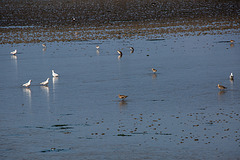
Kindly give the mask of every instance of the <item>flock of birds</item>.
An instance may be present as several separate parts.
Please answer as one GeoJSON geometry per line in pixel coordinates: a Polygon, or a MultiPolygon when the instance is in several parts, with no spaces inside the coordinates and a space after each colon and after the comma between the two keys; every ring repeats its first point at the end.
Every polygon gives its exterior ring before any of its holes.
{"type": "MultiPolygon", "coordinates": [[[[40,85],[47,86],[49,82],[50,78],[47,78],[46,80],[40,83],[40,85]]],[[[118,94],[118,96],[123,102],[128,96],[126,95],[122,95],[118,94]]],[[[26,88],[30,87],[32,80],[27,81],[29,82],[23,84],[22,86],[24,87],[28,87],[26,88]]],[[[222,85],[218,84],[217,86],[220,90],[224,90],[228,88],[222,85]]],[[[55,73],[53,69],[52,71],[52,75],[53,77],[57,77],[60,75],[56,73],[55,73]]],[[[232,82],[234,80],[234,76],[232,72],[229,77],[229,78],[232,82]]],[[[117,52],[119,55],[118,59],[119,58],[121,58],[123,54],[122,53],[120,50],[117,50],[117,52]]],[[[10,52],[10,54],[15,55],[17,54],[17,50],[15,49],[14,51],[10,52]]],[[[134,48],[132,47],[130,47],[130,53],[133,53],[134,52],[134,48]]],[[[157,69],[152,68],[152,72],[155,74],[157,71],[157,69]]],[[[99,51],[100,47],[98,44],[96,47],[97,51],[98,49],[99,51]]],[[[46,44],[42,44],[43,47],[46,48],[46,44]]],[[[230,40],[231,43],[235,41],[234,40],[230,40]]]]}
{"type": "MultiPolygon", "coordinates": [[[[47,86],[49,82],[50,78],[47,78],[46,80],[40,83],[40,85],[47,86]]],[[[26,88],[30,87],[32,80],[27,81],[29,82],[23,84],[22,86],[24,87],[28,87],[26,88]]],[[[53,77],[57,77],[60,75],[56,73],[55,73],[53,69],[52,71],[52,75],[53,77]]]]}

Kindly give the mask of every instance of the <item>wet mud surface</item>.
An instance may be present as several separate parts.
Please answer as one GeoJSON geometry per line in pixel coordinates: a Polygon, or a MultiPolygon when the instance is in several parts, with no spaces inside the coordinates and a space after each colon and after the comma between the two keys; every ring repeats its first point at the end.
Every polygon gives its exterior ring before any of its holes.
{"type": "Polygon", "coordinates": [[[1,18],[0,22],[1,26],[1,44],[12,43],[30,43],[62,41],[77,41],[115,39],[128,38],[133,38],[145,36],[152,38],[158,38],[170,33],[174,34],[179,33],[183,35],[219,34],[219,30],[229,33],[229,29],[239,30],[239,14],[240,10],[238,1],[180,1],[176,0],[170,1],[133,0],[91,1],[69,1],[65,0],[57,1],[17,1],[11,0],[9,1],[1,1],[1,18]]]}

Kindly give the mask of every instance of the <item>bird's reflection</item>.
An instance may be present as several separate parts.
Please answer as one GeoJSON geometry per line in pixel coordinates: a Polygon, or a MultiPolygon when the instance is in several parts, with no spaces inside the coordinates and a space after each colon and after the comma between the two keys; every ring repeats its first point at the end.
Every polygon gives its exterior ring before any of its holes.
{"type": "Polygon", "coordinates": [[[153,73],[152,75],[152,79],[156,79],[157,78],[157,74],[153,73]]]}
{"type": "Polygon", "coordinates": [[[218,92],[218,95],[222,95],[226,93],[226,91],[222,90],[218,92]]]}
{"type": "Polygon", "coordinates": [[[56,87],[55,86],[58,81],[58,77],[53,77],[52,79],[53,85],[52,89],[53,93],[52,91],[53,95],[53,99],[55,100],[55,93],[56,87]]]}
{"type": "Polygon", "coordinates": [[[122,57],[122,55],[119,55],[118,57],[119,61],[122,57]]]}
{"type": "Polygon", "coordinates": [[[47,86],[41,86],[42,91],[44,91],[44,93],[45,93],[47,98],[48,110],[50,110],[49,101],[50,103],[49,98],[49,87],[47,86]]]}
{"type": "Polygon", "coordinates": [[[46,47],[41,50],[44,52],[45,52],[47,48],[46,47]]]}
{"type": "Polygon", "coordinates": [[[99,55],[100,53],[100,51],[98,50],[96,50],[96,54],[99,55]]]}
{"type": "Polygon", "coordinates": [[[41,88],[45,93],[47,96],[48,98],[49,96],[49,87],[47,86],[41,86],[41,88]]]}
{"type": "Polygon", "coordinates": [[[17,72],[17,56],[16,55],[12,55],[11,58],[13,63],[14,63],[16,70],[17,72]]]}
{"type": "Polygon", "coordinates": [[[25,96],[28,100],[29,104],[30,107],[31,105],[31,100],[32,102],[31,97],[31,89],[29,88],[23,88],[23,91],[25,96]]]}
{"type": "Polygon", "coordinates": [[[126,106],[128,103],[126,101],[122,100],[119,102],[119,107],[122,107],[120,108],[125,107],[126,107],[126,106]]]}
{"type": "Polygon", "coordinates": [[[234,47],[234,44],[232,43],[231,42],[230,47],[234,47]]]}
{"type": "Polygon", "coordinates": [[[58,81],[58,77],[54,77],[52,78],[53,82],[53,85],[57,83],[58,81]]]}
{"type": "Polygon", "coordinates": [[[16,60],[17,60],[17,56],[15,55],[13,55],[12,54],[11,59],[16,60]]]}

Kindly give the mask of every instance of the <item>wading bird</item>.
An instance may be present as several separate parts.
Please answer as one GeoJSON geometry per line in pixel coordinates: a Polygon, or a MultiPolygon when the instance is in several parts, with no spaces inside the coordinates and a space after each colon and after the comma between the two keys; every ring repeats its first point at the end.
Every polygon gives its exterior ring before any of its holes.
{"type": "Polygon", "coordinates": [[[119,94],[118,96],[121,100],[122,98],[122,101],[129,96],[124,95],[121,95],[119,94]]]}
{"type": "Polygon", "coordinates": [[[219,85],[218,83],[218,88],[221,90],[227,89],[228,88],[222,85],[219,85]]]}
{"type": "Polygon", "coordinates": [[[229,80],[234,80],[234,76],[232,72],[229,77],[231,79],[229,80]]]}
{"type": "Polygon", "coordinates": [[[44,86],[48,85],[49,81],[50,78],[47,78],[47,80],[40,83],[42,85],[46,85],[44,86]]]}
{"type": "Polygon", "coordinates": [[[52,76],[54,77],[58,77],[60,75],[56,73],[55,73],[53,69],[52,71],[52,76]]]}
{"type": "Polygon", "coordinates": [[[15,55],[17,52],[16,48],[14,51],[10,52],[10,54],[15,55]]]}
{"type": "Polygon", "coordinates": [[[31,81],[33,80],[29,80],[28,82],[22,85],[22,86],[27,87],[29,87],[31,85],[31,81]]]}
{"type": "Polygon", "coordinates": [[[156,73],[158,71],[156,69],[152,68],[153,73],[156,73]]]}

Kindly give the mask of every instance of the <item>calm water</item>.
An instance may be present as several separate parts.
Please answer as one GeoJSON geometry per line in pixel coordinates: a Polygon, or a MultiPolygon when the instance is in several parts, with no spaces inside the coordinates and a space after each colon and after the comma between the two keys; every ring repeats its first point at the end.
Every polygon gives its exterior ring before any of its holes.
{"type": "Polygon", "coordinates": [[[0,159],[126,159],[177,159],[181,158],[194,159],[236,159],[240,157],[240,128],[239,124],[240,118],[240,40],[239,35],[206,35],[204,36],[178,37],[170,36],[164,39],[154,40],[139,39],[123,40],[89,41],[82,41],[58,43],[48,43],[45,52],[40,44],[28,44],[6,45],[0,46],[0,105],[1,109],[0,116],[0,159]],[[32,84],[28,89],[20,87],[31,78],[32,84]],[[38,84],[50,77],[48,88],[38,84]],[[129,95],[125,101],[120,101],[117,96],[119,94],[129,95]],[[221,91],[216,87],[218,83],[229,88],[225,91],[221,91]],[[52,68],[59,74],[59,78],[52,78],[51,73],[52,68]],[[232,71],[236,77],[232,83],[228,78],[232,71]],[[17,56],[12,56],[8,54],[15,49],[19,50],[17,56]],[[122,58],[118,59],[117,50],[121,50],[123,54],[122,58]],[[151,67],[158,70],[156,74],[152,74],[151,67]],[[134,53],[129,52],[132,45],[135,49],[134,53]],[[232,45],[228,41],[232,39],[236,40],[232,45]],[[96,49],[96,45],[100,45],[99,53],[96,49]]]}

